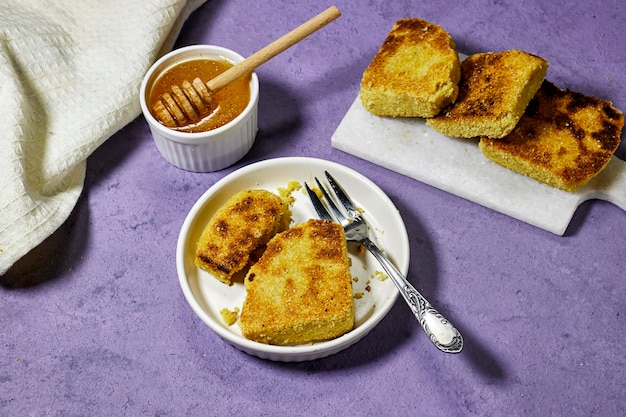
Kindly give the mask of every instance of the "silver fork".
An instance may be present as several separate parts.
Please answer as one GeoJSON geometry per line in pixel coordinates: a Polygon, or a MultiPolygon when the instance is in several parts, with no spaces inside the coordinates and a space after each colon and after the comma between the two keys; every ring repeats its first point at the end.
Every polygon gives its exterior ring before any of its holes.
{"type": "Polygon", "coordinates": [[[347,216],[337,207],[324,187],[316,177],[315,180],[335,218],[333,218],[315,192],[305,182],[305,187],[312,203],[319,217],[325,219],[336,221],[343,226],[347,240],[359,242],[369,250],[380,263],[399,290],[404,299],[408,304],[425,332],[431,341],[439,350],[449,353],[459,353],[463,347],[463,338],[457,329],[430,304],[408,281],[386,256],[368,237],[368,225],[347,195],[331,175],[325,170],[326,178],[338,200],[347,212],[347,216]]]}

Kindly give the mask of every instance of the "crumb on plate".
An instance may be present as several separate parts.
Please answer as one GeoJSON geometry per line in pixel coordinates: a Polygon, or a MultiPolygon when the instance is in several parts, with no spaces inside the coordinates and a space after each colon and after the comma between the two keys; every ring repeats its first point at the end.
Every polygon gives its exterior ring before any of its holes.
{"type": "Polygon", "coordinates": [[[279,195],[286,201],[291,204],[295,201],[294,197],[292,195],[293,192],[298,190],[302,188],[302,185],[298,181],[292,180],[288,182],[286,187],[279,187],[278,190],[279,195]]]}
{"type": "Polygon", "coordinates": [[[220,310],[220,313],[225,324],[229,325],[230,326],[236,323],[238,318],[240,309],[237,307],[235,307],[234,310],[229,310],[228,308],[224,308],[220,310]]]}
{"type": "Polygon", "coordinates": [[[377,270],[372,275],[372,277],[374,277],[379,281],[385,281],[388,277],[389,276],[385,273],[381,271],[377,270]]]}

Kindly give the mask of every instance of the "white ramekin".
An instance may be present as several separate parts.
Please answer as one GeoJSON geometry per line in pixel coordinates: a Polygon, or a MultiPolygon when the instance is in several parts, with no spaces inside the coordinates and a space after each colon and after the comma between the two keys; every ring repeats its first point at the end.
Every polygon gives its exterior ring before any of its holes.
{"type": "Polygon", "coordinates": [[[250,81],[250,100],[247,106],[240,115],[225,125],[211,131],[194,133],[181,132],[167,128],[154,118],[147,106],[147,99],[154,82],[162,72],[182,62],[193,59],[224,59],[237,64],[245,58],[231,50],[222,47],[210,45],[194,45],[175,50],[165,55],[153,64],[146,74],[142,82],[140,90],[140,102],[142,111],[150,129],[157,148],[163,157],[171,164],[182,169],[195,172],[210,172],[220,170],[233,164],[243,157],[251,148],[254,142],[258,128],[257,121],[259,90],[258,78],[254,72],[250,81]]]}

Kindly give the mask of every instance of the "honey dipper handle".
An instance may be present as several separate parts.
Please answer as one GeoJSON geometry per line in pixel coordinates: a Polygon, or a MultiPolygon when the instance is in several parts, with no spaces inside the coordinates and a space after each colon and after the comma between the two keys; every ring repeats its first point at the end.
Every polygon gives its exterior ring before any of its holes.
{"type": "Polygon", "coordinates": [[[342,15],[336,6],[332,6],[311,19],[281,37],[221,74],[206,83],[209,91],[217,91],[238,78],[252,72],[259,66],[328,24],[342,15]]]}

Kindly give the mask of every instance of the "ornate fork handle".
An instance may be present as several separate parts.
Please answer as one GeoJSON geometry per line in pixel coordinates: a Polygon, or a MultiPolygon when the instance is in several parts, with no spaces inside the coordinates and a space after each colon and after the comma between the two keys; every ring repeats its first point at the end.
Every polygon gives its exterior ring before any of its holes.
{"type": "Polygon", "coordinates": [[[413,287],[384,254],[370,239],[366,238],[360,241],[376,258],[380,263],[399,290],[405,300],[409,305],[424,331],[435,346],[442,351],[449,353],[457,353],[461,351],[463,346],[463,339],[459,331],[442,315],[413,287]]]}

